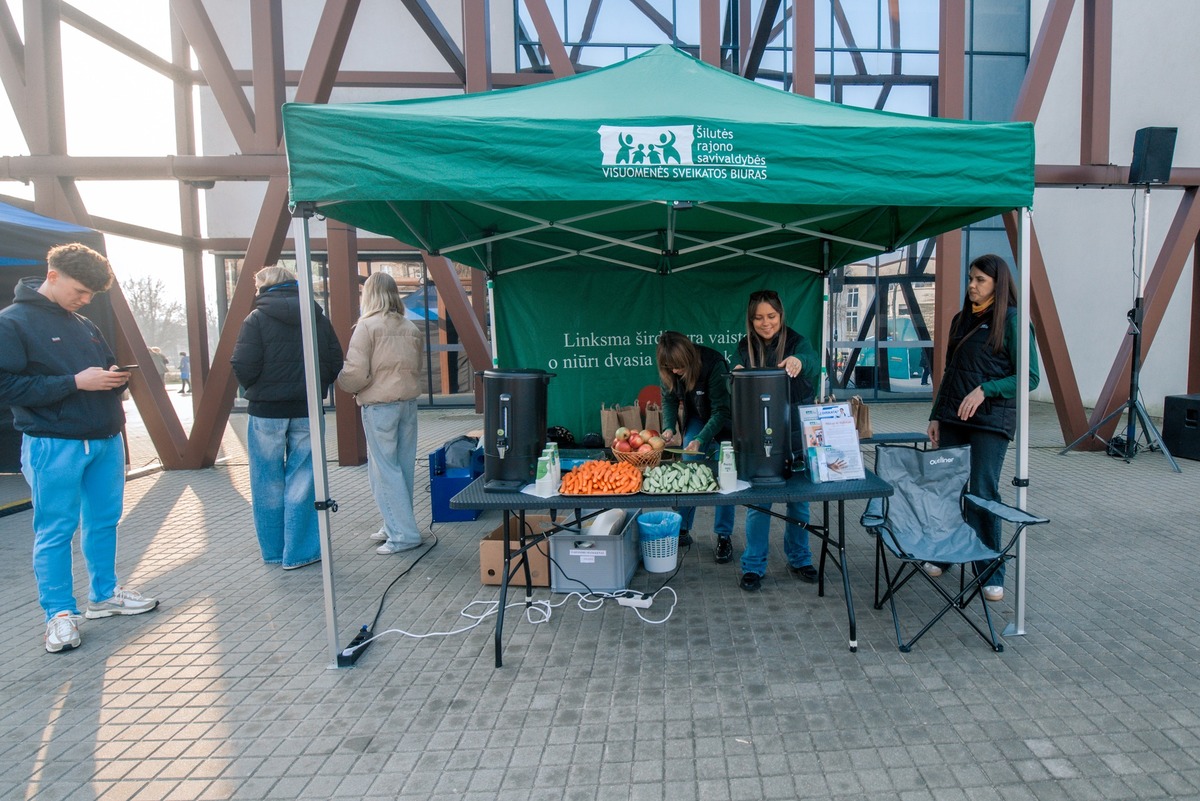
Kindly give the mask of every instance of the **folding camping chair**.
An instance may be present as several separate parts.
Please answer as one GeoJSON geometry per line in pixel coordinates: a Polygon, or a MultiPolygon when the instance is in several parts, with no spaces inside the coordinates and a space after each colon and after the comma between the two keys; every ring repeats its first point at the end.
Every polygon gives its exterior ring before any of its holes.
{"type": "Polygon", "coordinates": [[[900,652],[909,652],[914,644],[951,609],[958,613],[998,653],[1004,648],[997,640],[988,605],[980,591],[992,574],[1003,562],[1012,558],[1020,534],[1026,526],[1050,522],[1005,504],[985,500],[965,492],[970,473],[970,446],[924,450],[901,446],[876,446],[875,472],[894,487],[893,497],[870,500],[861,523],[876,539],[875,609],[881,609],[885,600],[890,606],[900,652]],[[907,643],[903,639],[894,596],[915,577],[922,579],[913,586],[930,586],[941,597],[942,606],[907,643]],[[998,551],[984,545],[966,519],[966,510],[971,504],[1015,526],[1015,530],[998,551]],[[922,569],[925,561],[960,567],[959,587],[956,594],[922,569]],[[979,601],[987,627],[987,632],[965,611],[974,599],[979,601]],[[968,580],[973,562],[987,563],[984,568],[968,580]],[[880,575],[884,578],[884,592],[881,596],[880,575]],[[897,562],[893,574],[889,560],[897,562]]]}

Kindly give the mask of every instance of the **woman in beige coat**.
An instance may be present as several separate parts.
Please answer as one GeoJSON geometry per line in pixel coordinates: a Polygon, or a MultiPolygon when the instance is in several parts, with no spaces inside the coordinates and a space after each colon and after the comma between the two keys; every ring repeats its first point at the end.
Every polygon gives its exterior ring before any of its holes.
{"type": "Polygon", "coordinates": [[[361,409],[368,450],[368,475],[371,489],[383,518],[383,526],[371,539],[382,542],[376,552],[380,554],[393,554],[420,547],[421,538],[413,510],[413,493],[417,437],[417,398],[421,390],[422,338],[417,326],[406,318],[394,278],[386,273],[376,271],[365,281],[361,303],[361,315],[352,335],[344,366],[337,380],[338,386],[354,395],[361,409]]]}

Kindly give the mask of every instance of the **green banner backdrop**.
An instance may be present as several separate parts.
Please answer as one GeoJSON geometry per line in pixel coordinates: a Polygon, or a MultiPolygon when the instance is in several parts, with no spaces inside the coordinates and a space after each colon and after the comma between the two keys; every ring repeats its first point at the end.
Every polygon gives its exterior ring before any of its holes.
{"type": "Polygon", "coordinates": [[[761,289],[775,289],[784,301],[787,323],[819,348],[823,298],[823,280],[811,271],[746,269],[694,270],[672,276],[600,266],[591,269],[546,267],[501,276],[494,282],[496,335],[500,369],[538,368],[555,374],[548,387],[547,425],[567,427],[580,441],[585,433],[600,432],[600,404],[631,404],[646,385],[659,385],[655,355],[658,334],[665,330],[679,330],[699,343],[725,354],[731,365],[736,361],[736,345],[745,333],[745,317],[749,293],[761,289]]]}

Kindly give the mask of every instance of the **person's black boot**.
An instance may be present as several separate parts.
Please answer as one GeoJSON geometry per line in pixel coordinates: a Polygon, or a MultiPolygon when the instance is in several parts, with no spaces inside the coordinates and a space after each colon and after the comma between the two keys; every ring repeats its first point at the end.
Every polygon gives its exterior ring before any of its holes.
{"type": "Polygon", "coordinates": [[[718,537],[716,546],[714,550],[714,559],[716,563],[721,564],[729,562],[732,557],[732,545],[730,537],[718,537]]]}

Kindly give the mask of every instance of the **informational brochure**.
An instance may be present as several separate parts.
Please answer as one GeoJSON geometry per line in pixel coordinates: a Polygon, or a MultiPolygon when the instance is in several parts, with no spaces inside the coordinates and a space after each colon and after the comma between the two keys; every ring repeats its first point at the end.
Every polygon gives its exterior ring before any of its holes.
{"type": "Polygon", "coordinates": [[[849,403],[833,403],[799,407],[800,420],[805,446],[806,460],[813,482],[819,482],[861,479],[865,477],[858,435],[849,403]]]}

